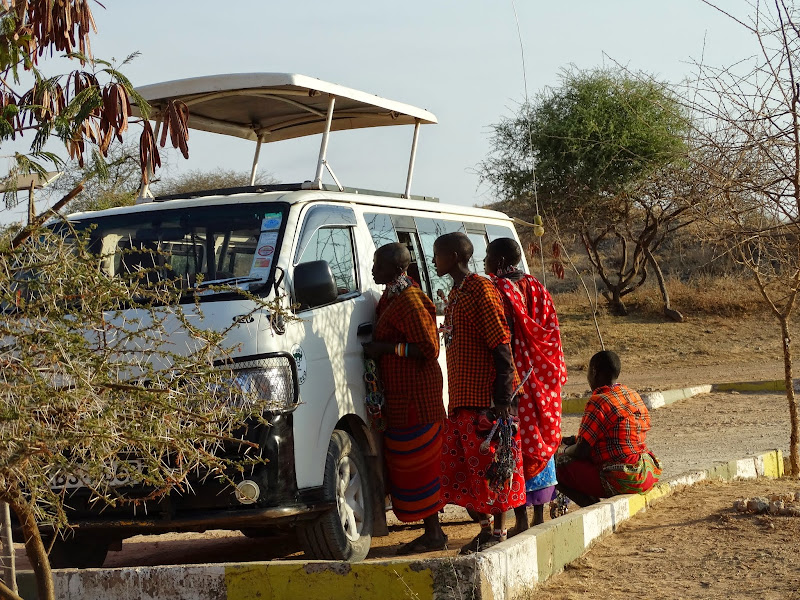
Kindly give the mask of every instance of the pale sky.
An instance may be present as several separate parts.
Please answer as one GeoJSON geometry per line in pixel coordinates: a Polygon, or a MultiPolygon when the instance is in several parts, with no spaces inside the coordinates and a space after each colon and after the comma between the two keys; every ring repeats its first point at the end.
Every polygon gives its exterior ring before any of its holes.
{"type": "MultiPolygon", "coordinates": [[[[422,127],[412,193],[438,196],[443,202],[480,205],[492,201],[491,189],[479,188],[475,167],[489,152],[489,125],[510,114],[525,97],[520,47],[511,0],[408,0],[390,3],[373,0],[295,0],[291,2],[232,0],[224,3],[207,0],[139,0],[135,3],[104,1],[106,9],[93,5],[98,31],[92,47],[96,57],[120,60],[136,50],[142,55],[122,70],[137,85],[205,75],[239,72],[296,72],[424,108],[436,114],[440,124],[422,127]]],[[[583,70],[616,62],[673,83],[692,76],[694,60],[721,66],[754,53],[753,41],[741,27],[699,0],[576,0],[552,1],[516,0],[523,43],[529,96],[558,82],[559,71],[572,63],[583,70]]],[[[328,158],[342,185],[403,192],[413,128],[409,126],[333,133],[328,158]]],[[[173,151],[169,162],[174,170],[227,168],[244,171],[250,168],[254,143],[191,131],[189,162],[173,151]]],[[[313,178],[319,137],[263,145],[260,166],[281,181],[294,182],[313,178]]],[[[744,18],[751,12],[747,0],[719,0],[726,10],[744,18]]],[[[10,218],[0,203],[0,222],[10,218]]]]}

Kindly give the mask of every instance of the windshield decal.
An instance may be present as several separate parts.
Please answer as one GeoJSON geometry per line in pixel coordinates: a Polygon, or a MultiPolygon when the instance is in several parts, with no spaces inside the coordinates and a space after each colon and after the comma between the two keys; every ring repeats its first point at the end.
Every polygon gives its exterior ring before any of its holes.
{"type": "Polygon", "coordinates": [[[262,221],[261,230],[256,251],[254,255],[250,273],[251,276],[266,279],[269,275],[270,268],[275,254],[278,235],[278,231],[281,225],[283,216],[281,213],[266,213],[262,221]]]}

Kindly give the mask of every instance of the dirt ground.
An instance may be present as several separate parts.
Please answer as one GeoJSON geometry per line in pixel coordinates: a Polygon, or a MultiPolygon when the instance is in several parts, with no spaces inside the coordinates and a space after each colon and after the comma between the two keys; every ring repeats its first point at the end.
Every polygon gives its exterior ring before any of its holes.
{"type": "MultiPolygon", "coordinates": [[[[690,319],[683,323],[666,323],[656,320],[600,316],[600,325],[607,348],[616,350],[623,359],[622,381],[641,390],[661,390],[715,382],[779,379],[783,377],[779,335],[769,315],[732,319],[709,317],[690,319]]],[[[664,477],[777,448],[788,449],[789,426],[785,395],[716,393],[703,395],[654,411],[648,442],[664,465],[664,477]]],[[[213,531],[202,534],[139,536],[125,541],[121,551],[110,552],[104,566],[113,567],[236,561],[275,560],[301,558],[302,553],[290,537],[249,539],[236,532],[213,531]]],[[[725,527],[704,529],[696,507],[710,503],[721,487],[703,487],[709,499],[687,505],[687,510],[673,509],[671,514],[685,516],[685,528],[698,524],[698,532],[675,534],[659,524],[660,507],[632,520],[632,528],[642,519],[656,519],[649,529],[647,548],[665,548],[665,552],[644,552],[661,558],[668,552],[694,558],[701,565],[708,560],[703,548],[726,547],[731,534],[725,527]]],[[[566,314],[561,320],[570,378],[565,393],[582,395],[587,389],[584,365],[599,346],[590,317],[566,314]]],[[[476,527],[461,508],[448,507],[444,528],[450,539],[449,549],[425,556],[451,556],[476,533],[476,527]]],[[[375,538],[368,560],[394,556],[398,547],[422,533],[419,526],[392,525],[389,537],[375,538]]],[[[740,529],[743,547],[761,548],[764,535],[763,528],[755,526],[740,529]]],[[[576,432],[580,416],[565,415],[563,428],[566,435],[576,432]]],[[[726,577],[737,577],[749,568],[731,559],[726,577]]],[[[767,495],[771,481],[742,484],[754,486],[751,495],[767,495]]],[[[772,575],[764,575],[762,590],[783,589],[772,575]]],[[[19,568],[28,568],[21,545],[17,551],[19,568]]],[[[678,502],[690,497],[688,492],[666,502],[678,502]]],[[[720,510],[731,504],[720,495],[720,510]]],[[[733,524],[746,523],[746,519],[731,519],[733,524]]],[[[661,588],[653,597],[686,597],[661,595],[661,588]]],[[[609,594],[620,583],[609,583],[609,594]]],[[[714,591],[715,581],[702,591],[714,591]]],[[[794,559],[784,566],[794,567],[794,559]]]]}
{"type": "MultiPolygon", "coordinates": [[[[784,371],[781,349],[781,334],[775,318],[768,313],[747,316],[727,317],[703,315],[686,317],[683,323],[666,322],[660,318],[631,316],[623,318],[600,314],[598,320],[605,347],[618,353],[623,361],[621,380],[632,387],[644,391],[673,389],[696,385],[726,382],[783,379],[784,371]]],[[[568,368],[568,382],[564,389],[565,394],[582,395],[587,391],[586,366],[591,355],[601,350],[592,317],[584,312],[559,312],[565,356],[568,368]]],[[[800,326],[796,322],[791,328],[795,343],[800,337],[800,326]]]]}
{"type": "Polygon", "coordinates": [[[800,600],[800,570],[797,563],[797,541],[800,537],[800,518],[744,514],[733,510],[732,503],[737,498],[786,494],[800,491],[800,480],[783,479],[768,481],[759,480],[730,483],[702,483],[676,493],[625,523],[615,534],[600,541],[585,555],[536,591],[534,598],[550,600],[657,598],[663,600],[692,599],[731,599],[800,600]]]}

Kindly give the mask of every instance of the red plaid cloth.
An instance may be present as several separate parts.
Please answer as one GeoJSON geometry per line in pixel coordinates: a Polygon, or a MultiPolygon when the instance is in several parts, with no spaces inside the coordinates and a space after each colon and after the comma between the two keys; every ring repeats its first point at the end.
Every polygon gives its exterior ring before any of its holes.
{"type": "Polygon", "coordinates": [[[443,389],[443,379],[437,359],[439,352],[439,341],[435,322],[436,310],[434,304],[417,285],[412,285],[395,297],[391,297],[385,292],[378,305],[376,323],[373,337],[376,342],[411,343],[416,345],[423,355],[423,360],[389,354],[381,356],[379,362],[379,372],[384,388],[388,426],[394,428],[441,422],[445,417],[442,393],[443,389]]]}
{"type": "Polygon", "coordinates": [[[557,450],[561,437],[561,388],[567,377],[558,321],[550,294],[534,276],[524,275],[516,282],[508,278],[489,275],[492,281],[501,293],[506,313],[512,332],[512,349],[517,373],[520,378],[532,368],[532,373],[518,396],[518,408],[525,477],[526,481],[540,473],[557,450]]]}
{"type": "Polygon", "coordinates": [[[464,280],[460,286],[451,290],[445,312],[445,328],[450,328],[451,341],[446,349],[447,361],[449,401],[448,413],[452,415],[457,408],[487,408],[493,406],[493,386],[496,375],[491,351],[499,345],[510,343],[510,333],[505,319],[502,299],[494,285],[487,279],[471,273],[464,280]]]}
{"type": "Polygon", "coordinates": [[[602,465],[611,462],[636,462],[643,453],[647,452],[645,441],[646,433],[650,428],[650,419],[648,409],[637,392],[617,383],[611,386],[605,386],[595,389],[587,404],[578,432],[578,437],[584,439],[591,447],[590,459],[593,463],[602,465]]]}

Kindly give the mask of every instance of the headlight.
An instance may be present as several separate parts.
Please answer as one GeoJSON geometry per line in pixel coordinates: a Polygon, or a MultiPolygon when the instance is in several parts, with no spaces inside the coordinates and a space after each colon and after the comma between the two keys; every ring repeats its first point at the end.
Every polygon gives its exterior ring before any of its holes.
{"type": "Polygon", "coordinates": [[[276,412],[283,412],[293,410],[297,404],[297,397],[292,364],[289,358],[284,356],[278,356],[239,363],[232,374],[235,392],[234,401],[241,402],[242,405],[253,404],[257,402],[267,404],[267,409],[276,412]]]}

